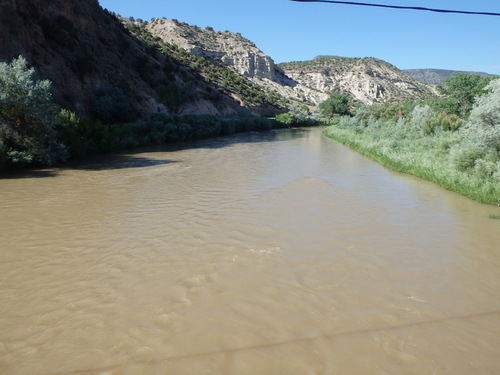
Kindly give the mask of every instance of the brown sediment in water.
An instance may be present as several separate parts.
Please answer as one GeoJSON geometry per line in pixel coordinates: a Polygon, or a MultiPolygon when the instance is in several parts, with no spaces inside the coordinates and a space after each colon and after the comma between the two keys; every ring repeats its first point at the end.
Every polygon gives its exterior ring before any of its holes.
{"type": "Polygon", "coordinates": [[[185,149],[149,150],[40,174],[0,180],[0,373],[5,374],[138,374],[167,372],[177,374],[211,373],[244,374],[407,373],[495,374],[499,372],[500,316],[500,262],[498,221],[489,219],[491,209],[413,177],[394,173],[310,129],[242,135],[198,142],[185,149]]]}

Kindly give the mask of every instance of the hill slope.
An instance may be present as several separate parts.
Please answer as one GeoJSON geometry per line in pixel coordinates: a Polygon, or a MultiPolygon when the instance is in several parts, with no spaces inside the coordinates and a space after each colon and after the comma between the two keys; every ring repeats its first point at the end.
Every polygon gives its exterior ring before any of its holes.
{"type": "MultiPolygon", "coordinates": [[[[36,0],[4,0],[0,5],[0,61],[10,61],[22,54],[43,77],[51,80],[56,91],[55,100],[65,108],[71,109],[81,116],[92,116],[94,99],[108,88],[123,92],[134,116],[144,113],[168,110],[157,93],[159,86],[170,88],[172,94],[177,96],[177,105],[169,110],[179,113],[207,113],[225,115],[236,112],[243,102],[235,90],[220,90],[220,86],[211,84],[200,73],[200,69],[186,64],[171,54],[164,53],[127,30],[117,16],[101,8],[96,0],[82,0],[76,1],[54,0],[44,2],[36,0]]],[[[276,110],[276,105],[261,97],[251,105],[276,110]]]]}
{"type": "Polygon", "coordinates": [[[210,28],[204,29],[174,20],[162,18],[154,20],[146,26],[147,30],[167,43],[176,45],[197,57],[206,59],[218,66],[229,66],[237,73],[262,87],[268,92],[272,92],[286,98],[301,102],[308,102],[312,104],[318,104],[328,97],[324,93],[302,85],[286,76],[282,69],[277,66],[271,57],[265,54],[252,42],[239,34],[228,31],[217,31],[210,28]]]}
{"type": "Polygon", "coordinates": [[[340,92],[345,93],[362,103],[388,102],[407,99],[417,99],[434,95],[433,89],[407,75],[395,67],[381,60],[370,58],[360,59],[322,56],[307,62],[276,64],[253,43],[239,34],[226,31],[217,31],[210,28],[203,29],[180,22],[163,18],[154,20],[146,26],[153,35],[160,37],[165,42],[177,45],[193,55],[206,59],[218,65],[227,66],[256,83],[283,96],[293,100],[316,105],[326,99],[331,92],[340,92]]]}
{"type": "Polygon", "coordinates": [[[312,89],[324,92],[337,92],[347,94],[362,103],[367,104],[398,101],[409,99],[420,99],[436,95],[431,87],[414,79],[387,62],[373,58],[318,57],[310,61],[285,63],[278,65],[290,78],[312,89]]]}
{"type": "Polygon", "coordinates": [[[487,76],[490,74],[479,72],[467,72],[451,70],[439,69],[407,69],[402,71],[423,83],[430,84],[441,84],[445,79],[450,77],[456,74],[461,73],[475,74],[483,76],[487,76]]]}

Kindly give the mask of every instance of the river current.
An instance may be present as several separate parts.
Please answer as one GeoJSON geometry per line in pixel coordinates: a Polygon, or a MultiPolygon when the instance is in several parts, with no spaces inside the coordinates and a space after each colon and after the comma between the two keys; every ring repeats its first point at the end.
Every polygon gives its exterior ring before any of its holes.
{"type": "Polygon", "coordinates": [[[482,205],[414,177],[393,172],[321,135],[321,129],[299,129],[238,135],[113,155],[67,166],[13,174],[0,178],[0,373],[4,375],[115,374],[282,374],[286,375],[327,374],[500,374],[500,221],[489,217],[500,213],[499,208],[482,205]]]}

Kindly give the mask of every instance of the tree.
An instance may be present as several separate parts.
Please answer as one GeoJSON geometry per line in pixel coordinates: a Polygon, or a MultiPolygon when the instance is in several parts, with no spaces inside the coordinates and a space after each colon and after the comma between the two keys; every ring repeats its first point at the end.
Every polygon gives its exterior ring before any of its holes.
{"type": "Polygon", "coordinates": [[[105,85],[98,89],[97,89],[91,101],[91,111],[94,117],[105,123],[122,123],[135,120],[135,116],[131,109],[124,91],[119,87],[109,85],[105,85]]]}
{"type": "Polygon", "coordinates": [[[437,87],[440,93],[454,99],[456,107],[456,114],[466,117],[470,112],[473,106],[475,98],[480,96],[485,93],[484,89],[491,80],[495,78],[494,76],[483,77],[479,75],[464,73],[459,73],[446,79],[443,83],[444,84],[437,87]]]}
{"type": "Polygon", "coordinates": [[[322,116],[326,117],[330,117],[334,115],[350,115],[351,113],[349,103],[349,97],[346,95],[336,93],[332,93],[329,98],[320,104],[319,107],[322,116]]]}
{"type": "Polygon", "coordinates": [[[34,69],[29,67],[25,58],[21,56],[10,63],[0,63],[0,168],[7,162],[25,164],[36,163],[50,165],[59,160],[64,160],[68,157],[66,148],[59,140],[55,128],[56,124],[55,117],[58,111],[58,107],[52,100],[51,84],[50,80],[42,80],[38,78],[34,69]]]}
{"type": "Polygon", "coordinates": [[[500,77],[489,83],[486,87],[486,94],[476,99],[476,102],[470,114],[469,120],[466,125],[466,130],[467,138],[476,142],[479,146],[493,147],[496,151],[500,151],[500,77]]]}

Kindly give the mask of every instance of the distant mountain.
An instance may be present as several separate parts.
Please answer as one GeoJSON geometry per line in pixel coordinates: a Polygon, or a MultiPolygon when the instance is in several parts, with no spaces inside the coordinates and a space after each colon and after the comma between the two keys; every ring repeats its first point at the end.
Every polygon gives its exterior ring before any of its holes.
{"type": "Polygon", "coordinates": [[[446,79],[456,74],[460,73],[475,74],[483,76],[488,76],[488,73],[480,72],[471,72],[450,70],[440,69],[406,69],[402,71],[421,82],[428,84],[440,84],[446,79]]]}
{"type": "Polygon", "coordinates": [[[421,99],[431,97],[435,95],[434,89],[426,84],[418,81],[385,61],[370,57],[364,58],[327,57],[319,56],[310,61],[296,62],[278,64],[289,77],[303,85],[315,90],[326,93],[333,92],[348,94],[354,99],[365,104],[392,102],[410,99],[421,99]]]}

